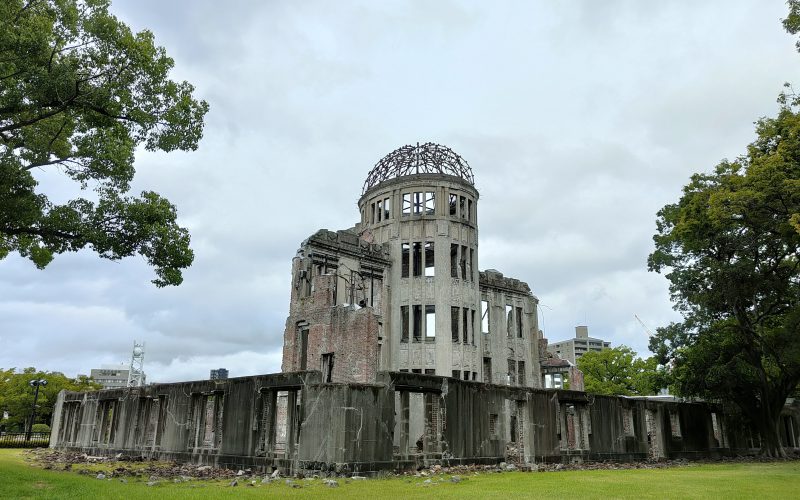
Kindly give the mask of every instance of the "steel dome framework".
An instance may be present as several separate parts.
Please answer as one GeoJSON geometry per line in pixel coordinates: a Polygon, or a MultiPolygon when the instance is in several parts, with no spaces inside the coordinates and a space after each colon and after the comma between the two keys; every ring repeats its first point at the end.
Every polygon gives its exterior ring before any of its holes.
{"type": "Polygon", "coordinates": [[[382,158],[369,173],[364,183],[362,195],[375,186],[384,181],[398,177],[421,174],[443,174],[456,176],[474,185],[474,176],[471,168],[465,160],[449,148],[445,146],[429,142],[424,144],[402,146],[382,158]]]}

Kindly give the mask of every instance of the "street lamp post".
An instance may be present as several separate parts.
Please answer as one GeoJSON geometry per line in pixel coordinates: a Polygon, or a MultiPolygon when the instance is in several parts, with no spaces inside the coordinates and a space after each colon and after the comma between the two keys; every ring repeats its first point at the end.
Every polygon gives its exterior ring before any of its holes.
{"type": "Polygon", "coordinates": [[[32,429],[35,421],[36,409],[36,404],[38,399],[39,387],[47,385],[47,380],[43,379],[37,380],[30,380],[29,385],[35,388],[35,392],[34,399],[31,411],[31,415],[27,433],[26,434],[26,441],[30,441],[31,437],[32,429]]]}

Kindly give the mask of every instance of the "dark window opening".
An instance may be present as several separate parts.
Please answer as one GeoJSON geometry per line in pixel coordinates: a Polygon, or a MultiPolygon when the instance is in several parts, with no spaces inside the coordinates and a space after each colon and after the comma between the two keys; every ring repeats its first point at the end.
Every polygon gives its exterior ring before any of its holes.
{"type": "Polygon", "coordinates": [[[412,305],[413,327],[413,340],[417,342],[421,341],[422,333],[422,305],[412,305]]]}
{"type": "Polygon", "coordinates": [[[328,383],[332,382],[332,378],[334,363],[334,353],[327,353],[322,355],[322,370],[323,382],[328,383]]]}
{"type": "Polygon", "coordinates": [[[463,219],[467,219],[466,203],[466,199],[464,196],[460,196],[460,202],[459,206],[460,216],[463,219]]]}
{"type": "Polygon", "coordinates": [[[307,360],[308,342],[309,328],[302,328],[300,333],[301,339],[300,362],[300,370],[304,372],[307,368],[307,360]]]}
{"type": "Polygon", "coordinates": [[[452,342],[455,343],[459,342],[460,337],[459,332],[459,320],[460,316],[458,307],[451,307],[451,334],[452,342]]]}
{"type": "Polygon", "coordinates": [[[422,243],[418,242],[414,242],[412,245],[413,276],[422,276],[422,243]]]}
{"type": "Polygon", "coordinates": [[[491,358],[485,357],[483,359],[483,381],[486,383],[492,383],[491,364],[491,358]]]}
{"type": "Polygon", "coordinates": [[[519,361],[517,365],[517,372],[518,370],[517,379],[518,385],[522,386],[526,386],[526,382],[525,361],[519,361]]]}
{"type": "Polygon", "coordinates": [[[452,378],[458,379],[459,377],[460,379],[460,371],[458,370],[452,370],[452,378]]]}
{"type": "Polygon", "coordinates": [[[489,417],[489,432],[490,436],[496,438],[497,436],[497,428],[498,414],[490,414],[489,417]]]}
{"type": "Polygon", "coordinates": [[[454,217],[457,216],[457,202],[458,196],[454,194],[450,194],[449,197],[449,215],[454,217]]]}
{"type": "Polygon", "coordinates": [[[377,210],[377,216],[376,218],[377,222],[381,222],[383,215],[383,204],[382,200],[379,200],[376,204],[375,206],[377,210]]]}
{"type": "Polygon", "coordinates": [[[408,342],[409,338],[409,306],[401,306],[401,317],[402,333],[401,342],[408,342]]]}
{"type": "Polygon", "coordinates": [[[458,269],[458,251],[459,245],[455,244],[451,244],[450,253],[450,257],[451,277],[458,278],[459,274],[458,269]]]}
{"type": "Polygon", "coordinates": [[[467,266],[466,268],[467,260],[467,247],[462,245],[461,247],[460,264],[461,274],[461,278],[465,280],[467,279],[467,266]]]}
{"type": "Polygon", "coordinates": [[[429,375],[435,375],[435,369],[425,369],[424,372],[424,374],[429,375]]]}
{"type": "Polygon", "coordinates": [[[523,329],[523,324],[522,320],[523,316],[522,307],[516,307],[516,316],[517,338],[524,338],[523,329]]]}
{"type": "Polygon", "coordinates": [[[391,199],[389,198],[385,198],[383,202],[383,218],[384,220],[388,220],[390,218],[391,214],[391,199]]]}
{"type": "Polygon", "coordinates": [[[517,441],[518,432],[517,425],[517,418],[514,414],[510,418],[510,442],[516,443],[517,441]]]}
{"type": "Polygon", "coordinates": [[[370,207],[371,207],[370,214],[371,212],[371,216],[370,221],[373,225],[375,222],[375,203],[372,203],[370,207]]]}
{"type": "Polygon", "coordinates": [[[462,313],[463,325],[463,342],[465,345],[469,343],[469,335],[470,327],[468,319],[469,317],[469,311],[467,308],[463,308],[462,313]]]}
{"type": "Polygon", "coordinates": [[[471,309],[470,311],[471,313],[470,331],[472,332],[471,343],[474,347],[475,341],[474,328],[476,315],[476,311],[471,309]]]}
{"type": "Polygon", "coordinates": [[[405,278],[409,277],[409,243],[401,243],[401,277],[405,278]]]}
{"type": "Polygon", "coordinates": [[[469,278],[471,282],[474,278],[475,267],[474,266],[474,249],[470,248],[469,253],[469,278]]]}

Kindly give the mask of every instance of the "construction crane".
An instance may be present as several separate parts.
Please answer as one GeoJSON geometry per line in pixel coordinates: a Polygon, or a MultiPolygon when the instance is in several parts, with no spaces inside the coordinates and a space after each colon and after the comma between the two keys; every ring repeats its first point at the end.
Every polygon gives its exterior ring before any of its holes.
{"type": "Polygon", "coordinates": [[[638,316],[637,314],[634,314],[635,319],[636,319],[646,332],[649,337],[655,336],[654,335],[654,334],[644,323],[638,316]]]}

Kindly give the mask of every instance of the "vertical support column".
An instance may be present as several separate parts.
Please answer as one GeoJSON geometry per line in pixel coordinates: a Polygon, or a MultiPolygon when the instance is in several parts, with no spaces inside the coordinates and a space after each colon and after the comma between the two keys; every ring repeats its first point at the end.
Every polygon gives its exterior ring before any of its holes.
{"type": "Polygon", "coordinates": [[[406,456],[409,454],[410,434],[410,396],[408,391],[400,391],[400,431],[401,429],[399,449],[402,456],[406,456]]]}
{"type": "Polygon", "coordinates": [[[286,433],[286,453],[285,455],[287,459],[294,459],[296,452],[296,446],[299,428],[297,405],[298,401],[298,390],[288,391],[287,400],[287,420],[286,424],[287,428],[286,433]]]}
{"type": "Polygon", "coordinates": [[[260,444],[267,455],[274,453],[276,433],[277,394],[276,390],[268,390],[263,392],[262,396],[264,401],[264,412],[262,416],[263,420],[262,424],[263,426],[262,437],[263,441],[260,444]]]}

